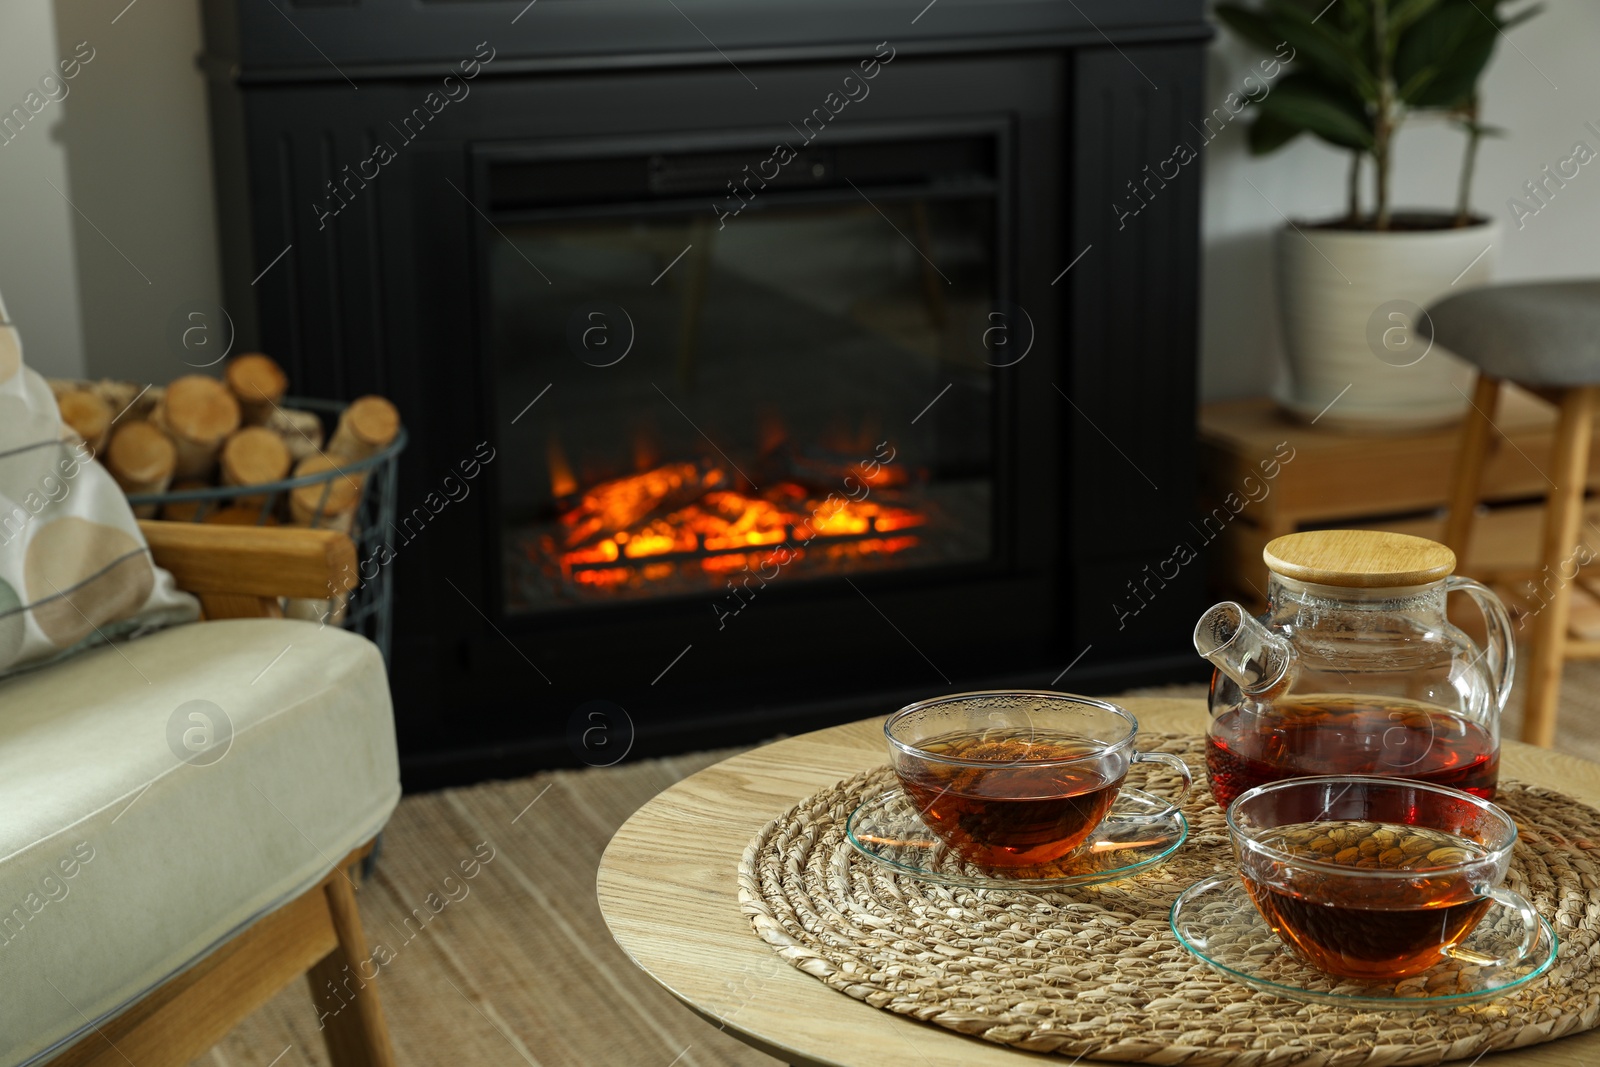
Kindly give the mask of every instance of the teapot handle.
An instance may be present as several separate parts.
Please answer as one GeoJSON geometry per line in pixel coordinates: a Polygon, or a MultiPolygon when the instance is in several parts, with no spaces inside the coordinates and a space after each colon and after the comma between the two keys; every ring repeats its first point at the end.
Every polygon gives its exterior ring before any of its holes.
{"type": "Polygon", "coordinates": [[[1493,591],[1481,583],[1463,576],[1453,575],[1445,579],[1445,593],[1456,591],[1465,592],[1478,606],[1486,621],[1487,644],[1482,656],[1487,660],[1492,682],[1496,690],[1498,709],[1503,712],[1510,695],[1515,667],[1515,647],[1510,617],[1503,603],[1493,591]]]}

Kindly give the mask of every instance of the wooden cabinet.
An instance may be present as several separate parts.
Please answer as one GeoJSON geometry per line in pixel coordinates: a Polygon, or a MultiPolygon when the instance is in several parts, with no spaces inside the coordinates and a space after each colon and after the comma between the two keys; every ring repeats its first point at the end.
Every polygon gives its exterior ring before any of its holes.
{"type": "MultiPolygon", "coordinates": [[[[1441,533],[1451,471],[1458,445],[1459,426],[1405,435],[1367,437],[1294,422],[1265,397],[1204,405],[1199,418],[1199,480],[1203,510],[1222,522],[1209,574],[1217,592],[1260,606],[1267,575],[1260,551],[1271,538],[1298,530],[1334,527],[1374,528],[1438,538],[1441,533]]],[[[1485,580],[1499,580],[1514,595],[1516,579],[1535,570],[1556,411],[1551,405],[1509,385],[1501,403],[1482,489],[1486,512],[1476,522],[1470,554],[1458,569],[1485,580]]],[[[1591,548],[1600,548],[1600,502],[1591,504],[1585,527],[1591,548]]],[[[1590,490],[1600,488],[1600,440],[1598,436],[1590,462],[1590,490]]]]}

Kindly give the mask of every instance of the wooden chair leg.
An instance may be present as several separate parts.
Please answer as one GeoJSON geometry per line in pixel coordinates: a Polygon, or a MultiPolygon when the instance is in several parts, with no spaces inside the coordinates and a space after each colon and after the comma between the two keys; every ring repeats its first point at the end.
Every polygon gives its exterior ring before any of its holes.
{"type": "Polygon", "coordinates": [[[1471,409],[1466,413],[1460,437],[1459,448],[1452,473],[1447,517],[1442,541],[1455,552],[1459,569],[1464,567],[1476,508],[1479,503],[1483,471],[1494,432],[1492,421],[1495,416],[1501,389],[1500,380],[1481,373],[1477,377],[1471,409]]]}
{"type": "Polygon", "coordinates": [[[330,879],[325,886],[326,902],[340,945],[307,973],[332,1067],[394,1067],[395,1062],[377,989],[378,963],[369,954],[351,882],[345,877],[330,879]]]}
{"type": "Polygon", "coordinates": [[[1567,389],[1561,397],[1550,475],[1554,484],[1547,497],[1539,581],[1552,595],[1535,616],[1529,651],[1529,683],[1523,721],[1522,740],[1548,748],[1554,741],[1557,702],[1565,654],[1572,576],[1563,572],[1579,543],[1591,436],[1591,424],[1600,387],[1584,386],[1567,389]]]}

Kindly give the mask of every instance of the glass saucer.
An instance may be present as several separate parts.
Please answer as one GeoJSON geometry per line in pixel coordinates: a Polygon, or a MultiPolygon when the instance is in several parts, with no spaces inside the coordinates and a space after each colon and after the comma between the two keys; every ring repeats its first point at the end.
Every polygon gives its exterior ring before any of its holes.
{"type": "MultiPolygon", "coordinates": [[[[1440,1010],[1483,1002],[1507,995],[1545,974],[1557,956],[1557,936],[1541,917],[1541,936],[1523,962],[1509,967],[1479,966],[1452,959],[1411,977],[1390,983],[1369,983],[1327,974],[1303,962],[1276,936],[1254,906],[1236,873],[1211,876],[1187,888],[1172,906],[1170,921],[1175,936],[1191,953],[1217,971],[1261,991],[1294,1000],[1356,1008],[1392,1010],[1440,1010]]],[[[1523,927],[1515,912],[1494,903],[1461,948],[1482,952],[1486,960],[1509,954],[1521,939],[1523,927]]]]}
{"type": "Polygon", "coordinates": [[[914,804],[898,787],[865,800],[850,816],[846,828],[849,843],[864,856],[890,869],[938,884],[981,889],[1059,888],[1113,881],[1162,862],[1182,845],[1188,834],[1187,820],[1177,809],[1162,818],[1148,818],[1171,808],[1167,801],[1138,789],[1124,788],[1091,839],[1054,863],[1022,868],[985,868],[965,861],[927,829],[914,804]]]}

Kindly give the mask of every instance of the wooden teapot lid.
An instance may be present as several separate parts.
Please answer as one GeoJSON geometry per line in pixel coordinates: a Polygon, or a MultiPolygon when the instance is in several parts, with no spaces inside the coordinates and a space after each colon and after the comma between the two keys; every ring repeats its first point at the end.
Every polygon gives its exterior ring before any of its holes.
{"type": "Polygon", "coordinates": [[[1301,582],[1351,588],[1388,588],[1420,585],[1441,580],[1453,572],[1457,561],[1453,552],[1442,544],[1417,536],[1373,530],[1327,530],[1288,534],[1272,540],[1263,551],[1264,562],[1272,572],[1301,582]]]}

